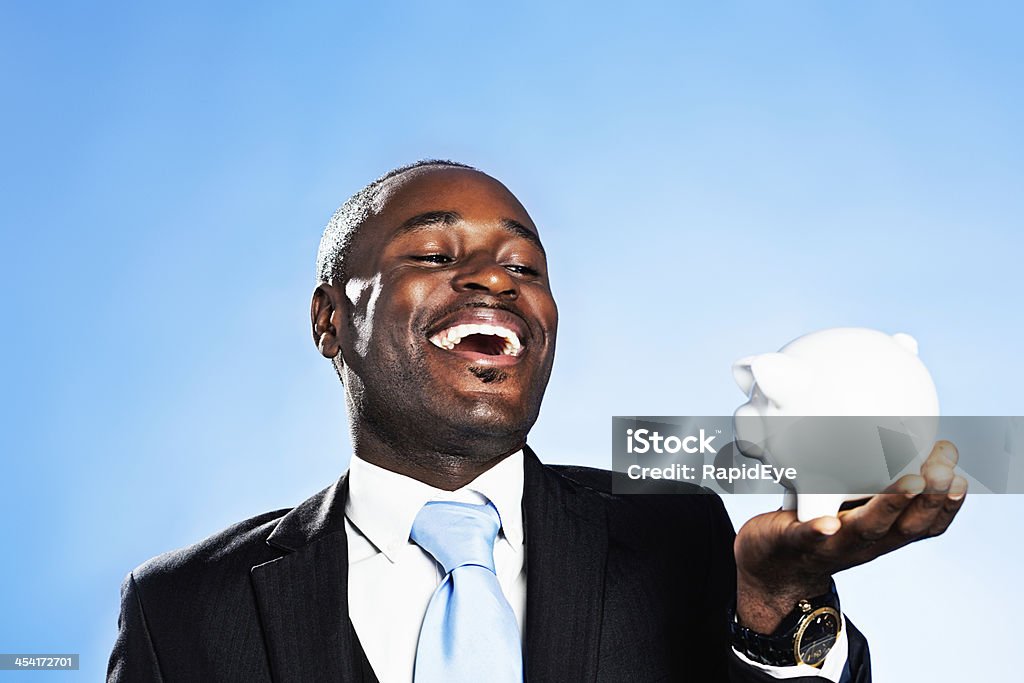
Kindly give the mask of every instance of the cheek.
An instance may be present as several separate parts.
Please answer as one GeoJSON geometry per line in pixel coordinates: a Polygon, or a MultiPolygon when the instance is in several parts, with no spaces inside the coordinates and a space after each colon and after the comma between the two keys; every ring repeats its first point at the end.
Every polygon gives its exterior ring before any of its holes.
{"type": "Polygon", "coordinates": [[[437,278],[412,277],[408,274],[375,275],[372,279],[360,281],[357,285],[352,285],[352,294],[349,298],[353,305],[352,323],[356,333],[356,352],[365,357],[373,346],[384,347],[390,345],[403,348],[407,346],[410,329],[415,336],[428,322],[425,313],[437,310],[442,303],[444,288],[437,278]]]}
{"type": "Polygon", "coordinates": [[[419,277],[406,279],[393,293],[397,303],[407,311],[409,315],[413,316],[425,309],[436,309],[439,302],[432,299],[439,299],[444,290],[439,285],[444,283],[438,278],[419,277]]]}
{"type": "Polygon", "coordinates": [[[406,269],[402,268],[392,273],[383,279],[384,296],[382,300],[387,302],[379,315],[382,322],[388,317],[388,322],[393,322],[396,330],[412,329],[419,331],[450,303],[450,297],[453,292],[449,275],[445,273],[406,269]]]}
{"type": "Polygon", "coordinates": [[[354,333],[354,350],[361,357],[365,357],[368,353],[370,342],[375,330],[375,323],[380,296],[383,290],[380,273],[369,279],[357,278],[351,278],[345,287],[345,293],[353,311],[351,323],[354,333]]]}
{"type": "Polygon", "coordinates": [[[548,319],[548,323],[550,326],[551,333],[553,336],[557,328],[558,320],[558,311],[556,303],[553,299],[549,299],[547,313],[548,319]]]}
{"type": "Polygon", "coordinates": [[[549,292],[538,292],[531,300],[531,306],[533,315],[540,321],[546,334],[552,337],[554,336],[557,328],[558,318],[558,312],[556,304],[553,298],[549,292]]]}

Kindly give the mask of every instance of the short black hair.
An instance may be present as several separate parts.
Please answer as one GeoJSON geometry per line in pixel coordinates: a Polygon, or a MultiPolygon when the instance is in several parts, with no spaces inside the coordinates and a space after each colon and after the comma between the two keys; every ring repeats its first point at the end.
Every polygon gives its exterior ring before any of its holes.
{"type": "Polygon", "coordinates": [[[339,283],[344,280],[346,273],[345,263],[351,248],[354,236],[357,230],[371,214],[374,202],[382,186],[391,179],[406,172],[423,167],[445,167],[478,170],[473,167],[456,161],[435,159],[426,159],[392,169],[365,186],[349,198],[337,209],[324,229],[316,259],[316,274],[318,283],[339,283]]]}

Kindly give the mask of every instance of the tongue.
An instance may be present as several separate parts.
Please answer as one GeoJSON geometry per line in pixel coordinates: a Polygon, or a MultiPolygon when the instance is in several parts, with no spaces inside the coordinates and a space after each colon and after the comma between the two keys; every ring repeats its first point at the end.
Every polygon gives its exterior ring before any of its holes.
{"type": "Polygon", "coordinates": [[[467,351],[491,355],[501,355],[505,342],[504,338],[493,335],[473,334],[462,339],[460,343],[456,346],[457,350],[467,351]]]}

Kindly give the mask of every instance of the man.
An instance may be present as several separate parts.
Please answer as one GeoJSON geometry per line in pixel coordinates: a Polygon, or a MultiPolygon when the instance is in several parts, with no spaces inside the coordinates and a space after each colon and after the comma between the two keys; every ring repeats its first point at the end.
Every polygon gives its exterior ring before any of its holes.
{"type": "Polygon", "coordinates": [[[943,533],[964,501],[966,482],[954,474],[956,449],[940,441],[923,469],[860,507],[802,524],[785,511],[756,516],[735,535],[716,495],[613,496],[610,473],[582,468],[544,466],[526,445],[552,368],[558,317],[538,229],[517,199],[495,179],[459,163],[430,161],[398,169],[367,186],[340,208],[323,234],[311,311],[313,337],[321,354],[332,360],[346,393],[354,453],[350,470],[332,486],[295,508],[249,519],[194,546],[156,558],[132,572],[123,584],[120,632],[110,662],[109,681],[411,681],[516,680],[547,681],[672,681],[871,680],[866,640],[838,612],[830,575],[919,539],[943,533]]]}

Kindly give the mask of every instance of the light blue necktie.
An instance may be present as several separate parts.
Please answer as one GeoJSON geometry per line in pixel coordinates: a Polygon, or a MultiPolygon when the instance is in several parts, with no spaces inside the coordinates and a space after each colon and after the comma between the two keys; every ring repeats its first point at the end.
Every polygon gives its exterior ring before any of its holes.
{"type": "Polygon", "coordinates": [[[451,502],[429,502],[420,510],[412,526],[411,539],[443,565],[446,575],[429,602],[418,640],[414,677],[415,683],[476,683],[482,681],[498,683],[522,683],[523,677],[520,632],[512,609],[502,592],[495,574],[493,548],[500,525],[498,513],[492,504],[479,505],[451,502]]]}

